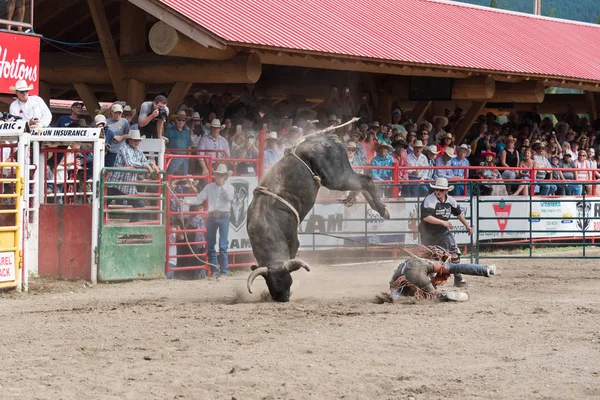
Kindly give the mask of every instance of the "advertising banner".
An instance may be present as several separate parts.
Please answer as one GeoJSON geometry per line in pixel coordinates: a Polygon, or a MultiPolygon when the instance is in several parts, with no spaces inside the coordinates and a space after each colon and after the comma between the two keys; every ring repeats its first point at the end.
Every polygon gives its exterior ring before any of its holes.
{"type": "Polygon", "coordinates": [[[29,93],[36,96],[39,92],[39,74],[40,52],[40,39],[38,36],[3,32],[0,35],[0,93],[13,93],[9,88],[15,85],[16,81],[24,79],[29,84],[33,84],[33,88],[29,93]]]}

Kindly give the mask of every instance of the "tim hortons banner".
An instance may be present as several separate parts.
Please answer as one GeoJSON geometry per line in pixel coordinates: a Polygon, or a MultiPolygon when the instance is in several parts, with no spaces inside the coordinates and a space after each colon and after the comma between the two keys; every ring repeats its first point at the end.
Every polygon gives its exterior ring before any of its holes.
{"type": "Polygon", "coordinates": [[[29,94],[37,95],[39,91],[39,73],[40,51],[40,39],[38,36],[3,32],[0,35],[0,93],[14,93],[8,89],[15,85],[16,81],[22,79],[26,80],[28,85],[33,83],[33,88],[29,94]]]}

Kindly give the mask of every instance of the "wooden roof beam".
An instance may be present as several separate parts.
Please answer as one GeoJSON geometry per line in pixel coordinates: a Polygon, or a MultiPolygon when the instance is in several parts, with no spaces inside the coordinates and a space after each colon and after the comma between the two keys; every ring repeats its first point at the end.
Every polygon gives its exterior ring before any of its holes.
{"type": "Polygon", "coordinates": [[[74,83],[73,85],[79,96],[80,97],[89,113],[93,115],[95,110],[100,108],[98,100],[96,96],[92,90],[84,83],[74,83]]]}
{"type": "Polygon", "coordinates": [[[493,97],[496,91],[496,82],[493,78],[484,76],[479,76],[466,79],[455,79],[453,83],[452,92],[452,100],[462,100],[485,99],[489,99],[493,97]]]}
{"type": "Polygon", "coordinates": [[[464,118],[460,120],[456,129],[454,133],[455,137],[455,143],[459,143],[463,140],[471,126],[476,121],[477,117],[485,107],[486,103],[485,101],[474,101],[471,105],[464,118]]]}
{"type": "Polygon", "coordinates": [[[127,93],[125,81],[125,73],[120,61],[107,17],[105,11],[104,6],[101,0],[87,0],[97,33],[100,40],[104,57],[108,70],[117,98],[122,99],[126,99],[127,93]]]}

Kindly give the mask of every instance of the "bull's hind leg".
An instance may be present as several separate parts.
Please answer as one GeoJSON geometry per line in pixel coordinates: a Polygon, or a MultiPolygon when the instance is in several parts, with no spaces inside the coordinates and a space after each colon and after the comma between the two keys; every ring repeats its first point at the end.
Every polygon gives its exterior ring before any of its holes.
{"type": "Polygon", "coordinates": [[[334,182],[328,184],[327,188],[332,190],[347,191],[345,190],[356,191],[360,191],[363,195],[370,206],[382,216],[383,218],[388,219],[390,218],[389,212],[385,207],[379,196],[377,194],[375,185],[370,176],[355,173],[354,171],[343,175],[334,182]]]}

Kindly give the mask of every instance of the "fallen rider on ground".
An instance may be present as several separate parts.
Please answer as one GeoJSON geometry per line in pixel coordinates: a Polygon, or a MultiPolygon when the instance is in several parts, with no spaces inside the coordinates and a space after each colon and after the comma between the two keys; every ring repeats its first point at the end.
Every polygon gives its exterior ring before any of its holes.
{"type": "Polygon", "coordinates": [[[479,264],[459,263],[450,263],[450,253],[438,246],[430,246],[427,251],[400,264],[394,273],[390,283],[390,290],[391,300],[395,301],[403,297],[410,297],[418,299],[426,299],[448,301],[466,301],[469,297],[468,293],[456,291],[440,291],[436,288],[443,284],[453,274],[459,274],[489,277],[496,274],[496,268],[495,264],[487,266],[479,264]]]}

